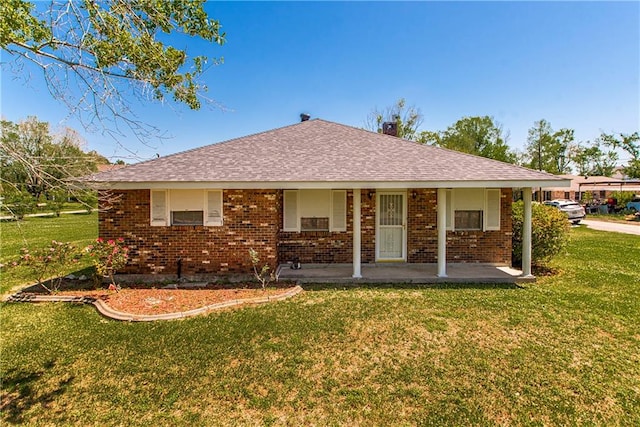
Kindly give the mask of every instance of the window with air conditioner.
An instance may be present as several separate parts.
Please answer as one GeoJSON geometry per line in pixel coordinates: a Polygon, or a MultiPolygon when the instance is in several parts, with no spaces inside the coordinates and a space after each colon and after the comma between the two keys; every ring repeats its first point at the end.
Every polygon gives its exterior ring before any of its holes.
{"type": "Polygon", "coordinates": [[[192,226],[196,225],[215,226],[221,226],[223,223],[223,217],[222,190],[170,190],[151,190],[151,226],[192,226]]]}
{"type": "Polygon", "coordinates": [[[283,216],[283,231],[301,232],[320,231],[346,231],[346,190],[326,190],[306,189],[304,190],[285,190],[283,195],[284,199],[283,204],[284,209],[283,216]]]}
{"type": "Polygon", "coordinates": [[[485,231],[500,230],[500,213],[501,193],[501,189],[481,189],[469,188],[471,189],[452,189],[446,191],[447,200],[446,205],[446,228],[449,230],[455,230],[459,231],[468,230],[480,230],[485,231]]]}

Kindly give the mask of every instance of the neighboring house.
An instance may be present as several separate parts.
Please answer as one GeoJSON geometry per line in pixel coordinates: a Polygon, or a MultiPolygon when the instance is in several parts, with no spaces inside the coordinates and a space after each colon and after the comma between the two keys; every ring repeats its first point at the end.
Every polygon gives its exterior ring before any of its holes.
{"type": "Polygon", "coordinates": [[[611,197],[615,197],[615,193],[619,191],[628,191],[636,193],[640,193],[640,182],[631,180],[623,180],[615,178],[600,176],[560,175],[561,178],[571,180],[570,187],[553,186],[542,188],[542,201],[561,199],[568,199],[581,202],[588,200],[597,200],[604,201],[611,197]]]}
{"type": "MultiPolygon", "coordinates": [[[[105,239],[124,238],[131,249],[131,260],[125,272],[177,274],[179,265],[183,274],[249,273],[251,266],[247,249],[253,248],[272,265],[294,261],[305,263],[353,263],[353,277],[360,277],[361,263],[391,262],[438,263],[438,275],[446,278],[446,263],[461,262],[511,264],[512,240],[511,204],[513,188],[522,188],[525,195],[525,214],[531,214],[531,188],[568,185],[568,181],[550,174],[467,154],[404,140],[318,119],[223,142],[94,175],[89,178],[112,202],[112,208],[99,212],[99,235],[105,239]]],[[[524,231],[524,275],[530,276],[530,220],[524,231]]]]}
{"type": "Polygon", "coordinates": [[[97,172],[101,173],[102,172],[106,172],[119,169],[124,167],[127,165],[121,164],[101,164],[97,165],[97,172]]]}

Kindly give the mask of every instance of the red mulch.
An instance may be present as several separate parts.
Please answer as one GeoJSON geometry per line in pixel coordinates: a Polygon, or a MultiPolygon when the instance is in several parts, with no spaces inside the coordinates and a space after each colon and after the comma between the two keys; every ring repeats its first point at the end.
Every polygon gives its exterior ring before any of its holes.
{"type": "MultiPolygon", "coordinates": [[[[126,285],[118,292],[111,290],[105,289],[82,289],[83,285],[69,281],[62,285],[55,295],[87,296],[100,299],[104,301],[115,310],[131,314],[152,315],[183,312],[226,301],[278,295],[287,292],[294,284],[277,283],[278,288],[269,288],[265,290],[258,288],[253,284],[249,288],[242,284],[227,285],[209,284],[200,288],[176,289],[164,289],[148,285],[126,285]]],[[[44,291],[41,287],[35,286],[22,291],[26,293],[40,293],[44,291]]]]}

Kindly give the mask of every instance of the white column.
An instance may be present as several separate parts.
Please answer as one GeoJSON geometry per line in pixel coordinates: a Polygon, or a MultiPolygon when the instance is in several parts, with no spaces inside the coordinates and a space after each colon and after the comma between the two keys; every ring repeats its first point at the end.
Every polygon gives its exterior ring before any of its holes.
{"type": "Polygon", "coordinates": [[[361,271],[361,189],[353,189],[353,273],[352,278],[362,278],[361,271]]]}
{"type": "Polygon", "coordinates": [[[437,193],[437,222],[438,244],[437,254],[438,270],[437,277],[447,277],[446,270],[446,211],[447,213],[446,204],[447,203],[446,196],[446,188],[438,188],[437,193]]]}
{"type": "Polygon", "coordinates": [[[533,277],[531,273],[532,234],[532,188],[523,188],[524,210],[523,221],[522,244],[522,277],[533,277]]]}

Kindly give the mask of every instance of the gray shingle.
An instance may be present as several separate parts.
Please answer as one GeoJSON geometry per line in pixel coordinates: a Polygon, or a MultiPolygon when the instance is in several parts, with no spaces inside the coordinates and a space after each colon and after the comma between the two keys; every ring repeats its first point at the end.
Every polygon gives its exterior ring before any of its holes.
{"type": "Polygon", "coordinates": [[[88,180],[98,182],[298,182],[331,181],[342,182],[465,181],[519,181],[562,180],[556,176],[501,162],[428,145],[423,145],[405,140],[319,119],[314,119],[293,125],[210,145],[91,176],[88,180]]]}

